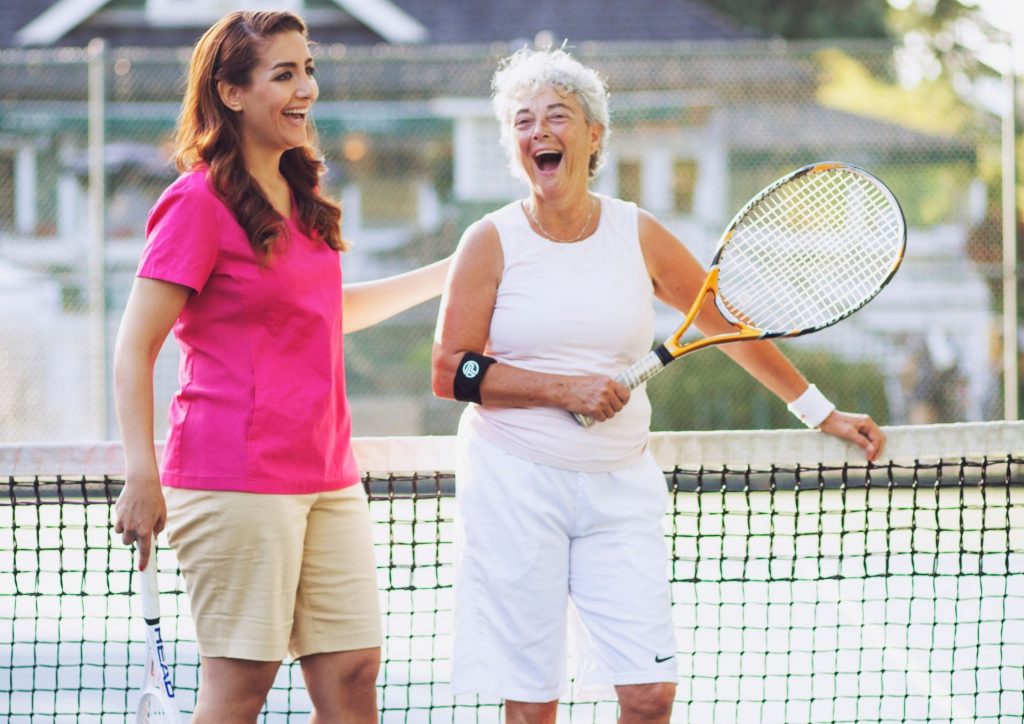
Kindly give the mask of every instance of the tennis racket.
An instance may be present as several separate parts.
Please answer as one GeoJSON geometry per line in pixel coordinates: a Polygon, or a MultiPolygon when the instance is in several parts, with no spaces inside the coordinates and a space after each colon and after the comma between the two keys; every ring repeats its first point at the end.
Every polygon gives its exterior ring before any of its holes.
{"type": "Polygon", "coordinates": [[[148,563],[139,576],[142,614],[146,625],[147,658],[145,668],[143,685],[136,716],[136,724],[172,722],[176,724],[180,719],[170,674],[170,668],[166,662],[164,644],[161,633],[156,556],[156,544],[154,538],[148,563]]]}
{"type": "MultiPolygon", "coordinates": [[[[906,224],[896,196],[878,179],[857,167],[836,161],[805,166],[777,180],[757,194],[736,214],[722,235],[705,281],[682,323],[669,338],[614,379],[633,390],[680,356],[706,347],[738,341],[801,336],[829,327],[863,307],[883,289],[901,265],[906,245],[906,224]],[[710,296],[734,331],[683,343],[682,338],[710,296]]],[[[593,423],[593,419],[575,412],[574,417],[585,427],[593,423]]]]}

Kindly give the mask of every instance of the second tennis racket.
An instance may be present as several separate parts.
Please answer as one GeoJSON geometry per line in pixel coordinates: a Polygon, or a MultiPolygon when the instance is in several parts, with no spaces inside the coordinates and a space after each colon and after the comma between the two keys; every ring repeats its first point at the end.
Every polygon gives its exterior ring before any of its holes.
{"type": "MultiPolygon", "coordinates": [[[[746,340],[793,337],[819,331],[851,315],[875,297],[893,277],[902,262],[906,244],[906,223],[896,196],[877,178],[856,166],[839,162],[812,164],[793,171],[762,190],[739,211],[723,233],[705,281],[681,325],[668,338],[640,360],[616,376],[616,380],[633,390],[684,354],[715,345],[746,340]],[[718,310],[735,330],[683,343],[682,338],[710,296],[718,310]]],[[[577,422],[588,427],[594,419],[574,412],[577,422]]]]}

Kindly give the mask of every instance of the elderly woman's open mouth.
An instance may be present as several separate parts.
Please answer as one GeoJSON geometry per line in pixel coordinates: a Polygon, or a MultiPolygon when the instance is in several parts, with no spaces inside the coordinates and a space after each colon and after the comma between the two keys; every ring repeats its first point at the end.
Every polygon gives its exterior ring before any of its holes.
{"type": "Polygon", "coordinates": [[[543,151],[538,153],[534,157],[534,161],[538,169],[543,172],[547,173],[555,171],[558,167],[562,159],[562,154],[554,151],[543,151]]]}

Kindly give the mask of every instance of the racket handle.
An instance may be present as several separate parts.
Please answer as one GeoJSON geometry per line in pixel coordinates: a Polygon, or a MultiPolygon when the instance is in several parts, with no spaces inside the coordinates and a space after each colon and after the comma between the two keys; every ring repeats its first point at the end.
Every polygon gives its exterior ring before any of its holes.
{"type": "MultiPolygon", "coordinates": [[[[657,350],[653,350],[614,378],[631,390],[638,387],[663,369],[667,365],[657,350]]],[[[573,413],[573,416],[582,427],[590,427],[596,420],[580,413],[573,413]]]]}
{"type": "Polygon", "coordinates": [[[667,365],[661,354],[660,356],[656,348],[614,378],[632,390],[638,387],[663,369],[667,365]]]}
{"type": "Polygon", "coordinates": [[[155,539],[154,537],[150,552],[150,556],[146,568],[141,571],[139,577],[139,591],[141,600],[143,617],[148,621],[158,620],[160,616],[159,603],[159,595],[157,575],[156,550],[155,539]]]}

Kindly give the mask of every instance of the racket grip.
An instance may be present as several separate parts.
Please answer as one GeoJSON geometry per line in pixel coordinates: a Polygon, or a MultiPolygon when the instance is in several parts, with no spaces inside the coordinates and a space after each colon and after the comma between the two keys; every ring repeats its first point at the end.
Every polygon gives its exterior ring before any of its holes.
{"type": "Polygon", "coordinates": [[[159,605],[159,595],[157,575],[156,550],[155,540],[154,538],[147,566],[139,573],[139,590],[141,601],[143,617],[148,621],[158,620],[160,616],[159,605]]]}
{"type": "MultiPolygon", "coordinates": [[[[632,390],[638,387],[663,369],[667,364],[655,349],[653,350],[615,377],[615,380],[632,390]]],[[[580,413],[573,413],[574,418],[584,427],[590,427],[596,420],[580,413]]]]}
{"type": "Polygon", "coordinates": [[[614,378],[632,390],[638,387],[663,369],[666,364],[656,348],[614,378]]]}

